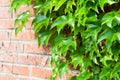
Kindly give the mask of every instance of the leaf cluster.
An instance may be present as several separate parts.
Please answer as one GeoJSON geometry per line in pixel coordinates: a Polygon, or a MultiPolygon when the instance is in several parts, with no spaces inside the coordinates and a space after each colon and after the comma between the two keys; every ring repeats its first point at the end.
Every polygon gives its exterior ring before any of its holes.
{"type": "MultiPolygon", "coordinates": [[[[33,22],[34,30],[37,35],[38,41],[38,45],[42,44],[46,45],[50,44],[52,46],[51,51],[52,51],[51,64],[53,68],[53,73],[51,77],[51,80],[55,80],[58,75],[62,76],[65,73],[69,73],[71,65],[80,72],[77,76],[74,76],[69,79],[71,80],[119,80],[120,78],[120,67],[119,69],[120,63],[120,6],[120,1],[118,0],[13,0],[11,6],[11,11],[13,10],[16,12],[20,7],[21,6],[27,4],[25,5],[31,6],[35,9],[35,13],[33,22]]],[[[31,16],[29,11],[27,11],[22,14],[16,19],[15,24],[22,23],[20,26],[15,26],[16,28],[16,34],[18,34],[18,32],[22,30],[25,25],[25,24],[31,16]]]]}

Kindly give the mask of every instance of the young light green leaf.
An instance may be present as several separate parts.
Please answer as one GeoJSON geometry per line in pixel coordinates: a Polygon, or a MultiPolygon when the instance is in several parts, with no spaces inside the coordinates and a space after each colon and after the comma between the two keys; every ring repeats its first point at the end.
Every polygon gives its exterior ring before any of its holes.
{"type": "Polygon", "coordinates": [[[55,9],[53,10],[57,11],[66,1],[67,0],[60,0],[56,2],[58,3],[56,4],[55,5],[55,9]]]}
{"type": "Polygon", "coordinates": [[[71,55],[72,63],[74,64],[74,68],[76,68],[78,66],[82,66],[83,62],[83,57],[78,54],[74,55],[71,55]]]}
{"type": "Polygon", "coordinates": [[[113,0],[99,0],[99,3],[102,10],[104,10],[104,5],[109,4],[111,5],[117,2],[113,0]]]}

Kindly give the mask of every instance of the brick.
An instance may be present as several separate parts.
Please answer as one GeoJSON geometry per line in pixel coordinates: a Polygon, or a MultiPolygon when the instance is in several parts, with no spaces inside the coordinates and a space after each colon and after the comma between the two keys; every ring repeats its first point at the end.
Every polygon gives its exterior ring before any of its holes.
{"type": "Polygon", "coordinates": [[[10,6],[10,0],[0,0],[0,6],[3,7],[10,6]]]}
{"type": "Polygon", "coordinates": [[[1,62],[0,64],[0,72],[4,71],[3,70],[3,66],[1,62]]]}
{"type": "Polygon", "coordinates": [[[25,78],[19,77],[18,80],[32,80],[29,78],[25,78]]]}
{"type": "Polygon", "coordinates": [[[13,68],[12,65],[7,64],[3,64],[3,72],[10,73],[12,73],[13,68]]]}
{"type": "Polygon", "coordinates": [[[30,71],[28,66],[13,66],[13,74],[23,75],[27,76],[31,73],[28,71],[30,71]]]}
{"type": "Polygon", "coordinates": [[[8,34],[8,32],[6,31],[2,31],[1,29],[0,34],[0,41],[7,40],[9,39],[8,34]]]}
{"type": "Polygon", "coordinates": [[[50,79],[50,77],[52,73],[50,69],[38,68],[32,68],[32,76],[37,77],[48,79],[50,79]]]}
{"type": "Polygon", "coordinates": [[[0,74],[0,80],[16,80],[16,78],[14,76],[6,74],[0,74]]]}
{"type": "Polygon", "coordinates": [[[33,78],[30,80],[50,80],[50,79],[38,78],[33,78]]]}
{"type": "Polygon", "coordinates": [[[36,55],[38,56],[30,55],[19,55],[18,58],[18,62],[21,64],[36,65],[39,66],[50,66],[48,63],[50,62],[49,58],[46,56],[36,55]]]}
{"type": "Polygon", "coordinates": [[[24,46],[23,43],[19,42],[17,42],[16,45],[16,51],[18,52],[22,52],[23,54],[24,50],[24,46]]]}
{"type": "Polygon", "coordinates": [[[49,80],[47,79],[39,78],[35,78],[25,77],[19,77],[18,80],[49,80]]]}
{"type": "Polygon", "coordinates": [[[49,64],[48,64],[50,60],[49,59],[47,56],[36,56],[36,65],[41,66],[49,66],[49,64]]]}
{"type": "Polygon", "coordinates": [[[14,29],[14,20],[10,19],[0,19],[0,28],[10,29],[14,29]]]}
{"type": "Polygon", "coordinates": [[[29,6],[21,6],[17,12],[15,14],[14,12],[14,17],[16,17],[20,15],[22,13],[28,10],[30,11],[33,16],[34,14],[34,8],[33,10],[32,6],[27,7],[29,6]]]}
{"type": "Polygon", "coordinates": [[[16,50],[15,43],[10,41],[6,41],[8,42],[1,42],[0,45],[1,50],[7,51],[8,52],[15,51],[16,50]]]}
{"type": "Polygon", "coordinates": [[[19,63],[25,64],[29,64],[34,65],[36,64],[36,56],[32,56],[24,55],[19,55],[18,58],[19,63]]]}
{"type": "Polygon", "coordinates": [[[20,40],[25,41],[29,41],[37,39],[36,38],[34,32],[30,30],[26,30],[21,32],[16,36],[15,37],[15,32],[13,31],[11,35],[11,39],[14,40],[18,40],[22,41],[20,40]]]}
{"type": "Polygon", "coordinates": [[[43,47],[43,46],[38,47],[38,44],[31,44],[27,43],[29,44],[25,44],[25,52],[32,53],[37,53],[44,54],[45,52],[44,48],[43,47]]]}
{"type": "Polygon", "coordinates": [[[13,53],[0,53],[0,61],[3,62],[3,61],[6,62],[10,62],[15,63],[17,60],[17,55],[13,53]]]}
{"type": "Polygon", "coordinates": [[[37,44],[25,44],[25,52],[32,53],[47,54],[51,54],[50,51],[50,46],[44,47],[42,44],[39,48],[37,44]]]}
{"type": "Polygon", "coordinates": [[[9,8],[7,7],[0,7],[0,18],[3,19],[10,19],[12,16],[10,12],[9,13],[9,8]]]}

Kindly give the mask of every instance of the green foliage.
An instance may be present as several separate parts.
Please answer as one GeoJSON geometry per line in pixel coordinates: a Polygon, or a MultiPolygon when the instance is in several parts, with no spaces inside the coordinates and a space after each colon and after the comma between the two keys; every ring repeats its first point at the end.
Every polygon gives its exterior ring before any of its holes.
{"type": "MultiPolygon", "coordinates": [[[[34,28],[35,33],[38,35],[38,43],[39,45],[44,44],[44,45],[51,44],[52,48],[51,47],[52,55],[51,60],[51,64],[53,68],[53,73],[51,77],[51,80],[55,80],[57,76],[58,75],[62,76],[63,73],[69,73],[71,65],[80,72],[77,76],[73,76],[70,80],[119,80],[120,78],[120,47],[120,9],[119,4],[120,6],[120,1],[118,0],[13,0],[12,3],[10,11],[14,10],[16,12],[19,8],[21,6],[25,4],[29,6],[31,5],[35,9],[35,13],[33,22],[34,28]]],[[[16,31],[16,35],[19,31],[21,31],[30,16],[30,12],[26,11],[17,18],[15,22],[16,31]],[[18,23],[23,23],[19,26],[17,26],[18,23]]]]}

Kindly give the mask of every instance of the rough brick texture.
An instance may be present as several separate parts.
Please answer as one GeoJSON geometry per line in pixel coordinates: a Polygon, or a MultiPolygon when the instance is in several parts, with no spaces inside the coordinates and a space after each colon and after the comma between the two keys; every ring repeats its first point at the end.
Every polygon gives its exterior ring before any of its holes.
{"type": "MultiPolygon", "coordinates": [[[[39,47],[38,48],[37,41],[37,40],[33,30],[33,26],[31,25],[33,18],[33,17],[30,18],[28,23],[25,26],[24,30],[21,32],[16,36],[15,37],[14,25],[14,21],[15,19],[18,15],[26,10],[30,10],[33,16],[34,14],[34,10],[30,7],[25,6],[25,5],[20,8],[16,14],[14,13],[9,13],[10,4],[9,0],[0,0],[0,80],[49,80],[52,73],[52,71],[50,65],[50,61],[51,55],[50,50],[50,46],[45,47],[42,45],[39,47]]],[[[68,78],[72,75],[66,75],[66,79],[61,79],[64,80],[68,79],[68,78]]]]}

